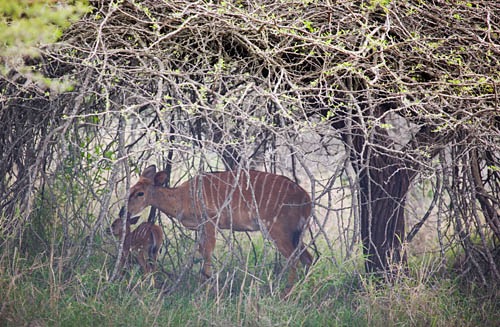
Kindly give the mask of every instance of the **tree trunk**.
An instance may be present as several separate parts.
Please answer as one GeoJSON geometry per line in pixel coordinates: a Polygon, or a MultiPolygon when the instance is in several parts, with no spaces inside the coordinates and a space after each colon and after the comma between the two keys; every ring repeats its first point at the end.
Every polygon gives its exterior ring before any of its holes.
{"type": "MultiPolygon", "coordinates": [[[[354,165],[359,177],[359,198],[361,214],[361,234],[365,259],[365,267],[367,272],[383,275],[390,280],[397,274],[398,270],[406,266],[406,254],[402,246],[404,241],[405,231],[404,206],[412,175],[401,160],[383,153],[374,155],[364,161],[364,165],[354,165]]],[[[356,162],[360,162],[359,153],[354,153],[356,162]]]]}
{"type": "Polygon", "coordinates": [[[415,168],[400,154],[405,151],[394,151],[394,145],[384,129],[377,128],[367,141],[367,135],[359,126],[364,125],[354,120],[351,126],[346,126],[344,118],[332,122],[332,126],[338,130],[349,153],[351,162],[358,177],[359,188],[358,197],[361,221],[361,234],[366,272],[391,280],[402,270],[406,270],[407,259],[403,246],[405,235],[405,217],[404,210],[406,198],[411,182],[415,175],[415,168]]]}

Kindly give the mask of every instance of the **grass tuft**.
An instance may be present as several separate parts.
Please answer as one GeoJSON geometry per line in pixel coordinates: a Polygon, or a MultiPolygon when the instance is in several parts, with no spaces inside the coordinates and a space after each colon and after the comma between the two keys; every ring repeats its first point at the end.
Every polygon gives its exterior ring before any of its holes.
{"type": "MultiPolygon", "coordinates": [[[[165,295],[147,279],[142,278],[138,270],[134,268],[120,280],[108,282],[107,277],[113,263],[105,255],[97,255],[84,273],[65,271],[65,263],[71,261],[41,256],[31,260],[24,259],[17,253],[4,249],[0,258],[0,291],[1,296],[0,326],[164,326],[340,326],[492,326],[499,321],[498,291],[475,288],[474,292],[462,289],[457,281],[436,274],[432,261],[411,264],[410,276],[392,285],[382,285],[359,273],[361,265],[356,261],[337,264],[325,257],[321,258],[307,273],[303,272],[300,280],[294,288],[288,300],[282,300],[278,291],[273,290],[272,278],[256,278],[253,268],[225,269],[219,273],[218,279],[201,286],[194,274],[189,274],[171,294],[165,295]]],[[[262,276],[274,276],[270,267],[262,276]]],[[[165,278],[160,272],[156,280],[165,278]]]]}

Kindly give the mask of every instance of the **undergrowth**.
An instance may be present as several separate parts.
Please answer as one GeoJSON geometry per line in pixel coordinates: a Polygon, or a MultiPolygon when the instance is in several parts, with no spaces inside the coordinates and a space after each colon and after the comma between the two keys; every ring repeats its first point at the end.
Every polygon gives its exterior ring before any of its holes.
{"type": "Polygon", "coordinates": [[[494,288],[489,289],[477,288],[473,291],[461,289],[457,281],[430,272],[432,265],[419,263],[411,263],[409,277],[392,285],[381,285],[357,271],[357,264],[351,261],[337,266],[326,258],[322,258],[301,278],[287,300],[281,299],[279,290],[272,287],[272,282],[256,279],[246,272],[219,274],[217,281],[200,285],[194,272],[186,277],[176,288],[171,288],[170,281],[164,274],[158,273],[154,286],[150,278],[142,278],[136,267],[121,280],[108,282],[110,259],[103,255],[96,257],[90,267],[82,274],[76,270],[69,273],[64,271],[63,260],[40,256],[29,259],[22,258],[18,252],[3,250],[0,260],[0,326],[217,326],[460,326],[494,326],[499,319],[498,291],[494,288]],[[166,281],[162,292],[161,281],[166,281]]]}

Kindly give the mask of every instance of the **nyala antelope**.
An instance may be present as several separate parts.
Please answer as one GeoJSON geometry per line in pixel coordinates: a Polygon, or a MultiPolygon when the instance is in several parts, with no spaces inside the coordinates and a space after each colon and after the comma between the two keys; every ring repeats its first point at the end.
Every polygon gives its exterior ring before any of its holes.
{"type": "Polygon", "coordinates": [[[265,236],[273,241],[277,248],[290,262],[287,290],[291,286],[296,276],[296,263],[298,258],[307,268],[312,264],[313,258],[302,243],[302,235],[308,223],[312,208],[311,199],[307,192],[296,183],[283,176],[265,172],[237,170],[198,175],[174,188],[162,187],[168,175],[165,171],[156,172],[156,166],[152,165],[143,171],[137,183],[130,188],[128,203],[128,215],[137,215],[146,207],[153,206],[169,216],[175,218],[188,229],[201,231],[199,250],[203,258],[202,273],[208,279],[211,275],[211,256],[215,246],[215,237],[216,229],[227,229],[235,231],[261,231],[265,236]]]}
{"type": "MultiPolygon", "coordinates": [[[[119,266],[119,270],[123,269],[125,262],[131,255],[136,258],[143,271],[145,274],[156,271],[156,265],[158,253],[163,241],[163,232],[160,226],[147,222],[142,223],[134,230],[132,232],[130,226],[136,224],[139,218],[139,217],[130,218],[129,215],[126,220],[125,235],[123,246],[123,252],[119,266]]],[[[123,230],[123,218],[119,218],[114,221],[108,231],[119,238],[123,230]]],[[[123,211],[121,211],[119,216],[123,216],[123,211]]]]}

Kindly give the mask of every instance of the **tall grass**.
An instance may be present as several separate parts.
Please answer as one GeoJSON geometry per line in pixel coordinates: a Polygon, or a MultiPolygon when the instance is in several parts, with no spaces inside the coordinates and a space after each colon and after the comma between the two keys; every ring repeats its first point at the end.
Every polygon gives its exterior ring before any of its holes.
{"type": "MultiPolygon", "coordinates": [[[[464,292],[457,282],[443,276],[433,277],[432,260],[411,264],[410,277],[390,286],[384,286],[376,283],[358,272],[359,264],[354,261],[335,265],[324,256],[301,279],[287,300],[283,300],[272,284],[272,278],[268,281],[252,277],[251,269],[226,269],[219,274],[217,281],[200,286],[195,272],[183,280],[181,285],[168,295],[142,277],[135,268],[121,280],[109,283],[107,279],[113,262],[105,254],[96,256],[91,265],[84,273],[64,271],[67,258],[53,258],[49,255],[32,258],[23,258],[15,248],[3,248],[0,260],[0,326],[225,326],[494,326],[500,319],[497,289],[477,289],[472,292],[464,292]]],[[[156,276],[158,280],[169,280],[161,273],[156,276]]]]}

